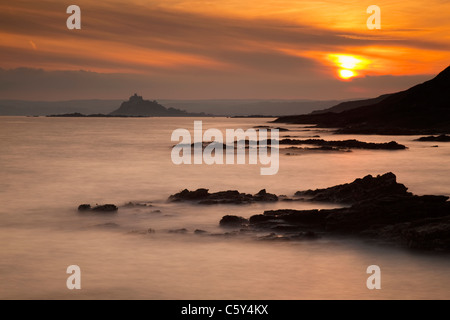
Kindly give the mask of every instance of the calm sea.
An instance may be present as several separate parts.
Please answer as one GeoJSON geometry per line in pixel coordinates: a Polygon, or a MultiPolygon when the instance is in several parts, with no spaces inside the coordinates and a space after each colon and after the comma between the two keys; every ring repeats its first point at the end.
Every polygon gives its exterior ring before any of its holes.
{"type": "MultiPolygon", "coordinates": [[[[282,134],[304,137],[319,135],[324,139],[338,140],[352,138],[370,142],[387,142],[395,140],[408,146],[408,151],[311,152],[293,156],[281,154],[279,173],[273,176],[260,176],[260,165],[174,165],[171,160],[171,132],[179,127],[193,131],[193,118],[147,118],[141,119],[0,117],[0,298],[49,299],[53,298],[78,299],[365,299],[450,299],[450,256],[439,253],[420,253],[379,242],[346,238],[324,238],[313,241],[285,242],[258,241],[252,236],[225,237],[194,234],[194,230],[201,229],[213,233],[224,233],[217,224],[223,215],[232,214],[247,217],[273,208],[330,208],[334,205],[303,202],[266,204],[203,206],[167,203],[168,196],[184,189],[208,188],[211,192],[232,189],[253,194],[264,188],[271,193],[290,195],[299,190],[326,187],[348,182],[368,174],[381,174],[391,171],[415,194],[450,194],[450,144],[414,142],[415,137],[369,136],[334,136],[329,131],[309,130],[304,126],[288,125],[293,130],[282,134]],[[149,201],[153,206],[123,209],[114,215],[80,215],[76,209],[82,203],[98,204],[111,203],[122,205],[131,201],[149,201]],[[379,265],[382,273],[382,290],[368,290],[366,286],[366,268],[370,265],[379,265]],[[66,268],[70,265],[80,265],[82,290],[69,291],[66,287],[66,268]],[[169,229],[188,229],[186,234],[169,233],[169,229]],[[155,233],[145,233],[150,227],[155,233]]],[[[204,118],[203,128],[232,129],[265,125],[265,119],[204,118]]]]}

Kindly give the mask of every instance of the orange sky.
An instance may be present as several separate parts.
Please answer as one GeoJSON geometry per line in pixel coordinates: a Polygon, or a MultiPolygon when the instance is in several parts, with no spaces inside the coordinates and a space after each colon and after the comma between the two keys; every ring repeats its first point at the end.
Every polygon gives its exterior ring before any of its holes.
{"type": "MultiPolygon", "coordinates": [[[[21,77],[28,77],[22,68],[41,69],[52,78],[65,76],[75,98],[83,91],[86,97],[111,98],[124,92],[93,91],[88,94],[80,83],[73,84],[73,76],[81,70],[90,76],[90,81],[110,81],[111,77],[123,82],[124,90],[140,89],[153,96],[170,98],[340,98],[371,95],[406,88],[419,78],[436,74],[450,64],[450,1],[438,1],[366,1],[220,0],[211,1],[153,0],[121,0],[73,1],[82,9],[82,30],[70,30],[66,29],[66,7],[70,4],[55,0],[16,0],[0,4],[0,84],[7,82],[9,77],[21,82],[21,77]],[[340,68],[338,55],[355,57],[361,61],[350,80],[344,81],[338,77],[340,68]],[[382,30],[368,30],[366,7],[376,3],[381,9],[382,30]],[[327,95],[323,95],[323,87],[329,88],[327,95]]],[[[19,84],[0,87],[0,98],[12,97],[21,89],[19,84]]],[[[61,85],[60,91],[54,93],[36,78],[49,100],[71,92],[61,85]]],[[[35,96],[31,93],[24,98],[35,96]]]]}

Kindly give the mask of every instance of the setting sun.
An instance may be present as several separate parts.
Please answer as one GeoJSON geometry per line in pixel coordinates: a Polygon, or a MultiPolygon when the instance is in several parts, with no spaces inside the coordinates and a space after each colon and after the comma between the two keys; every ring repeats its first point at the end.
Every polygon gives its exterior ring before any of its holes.
{"type": "Polygon", "coordinates": [[[351,55],[343,54],[329,54],[328,57],[339,69],[338,74],[340,78],[346,80],[354,77],[358,75],[357,70],[361,70],[365,68],[370,64],[370,60],[360,57],[351,55]]]}
{"type": "Polygon", "coordinates": [[[355,72],[354,72],[350,70],[345,69],[341,69],[340,68],[339,73],[340,78],[345,79],[349,79],[355,76],[356,76],[355,72]]]}

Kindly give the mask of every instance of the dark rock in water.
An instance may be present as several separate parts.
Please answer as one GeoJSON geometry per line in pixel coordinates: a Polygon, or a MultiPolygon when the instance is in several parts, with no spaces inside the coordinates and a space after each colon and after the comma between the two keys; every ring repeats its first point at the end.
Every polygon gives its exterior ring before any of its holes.
{"type": "Polygon", "coordinates": [[[208,197],[209,195],[208,189],[198,189],[194,191],[189,191],[188,189],[184,189],[184,190],[176,194],[169,197],[169,200],[174,201],[196,200],[201,200],[208,197]]]}
{"type": "Polygon", "coordinates": [[[194,232],[194,234],[204,234],[208,233],[208,232],[204,230],[196,229],[194,232]]]}
{"type": "Polygon", "coordinates": [[[194,201],[200,204],[206,205],[225,204],[243,204],[255,202],[257,201],[266,202],[278,201],[278,197],[274,194],[267,193],[264,189],[255,195],[240,193],[239,191],[235,190],[222,191],[214,193],[209,193],[208,189],[198,189],[194,191],[190,191],[186,189],[178,193],[169,197],[169,201],[194,201]]]}
{"type": "Polygon", "coordinates": [[[91,205],[89,204],[83,204],[78,207],[78,211],[90,211],[91,209],[91,205]]]}
{"type": "Polygon", "coordinates": [[[113,204],[106,204],[104,205],[99,205],[93,208],[92,211],[101,212],[114,212],[118,211],[118,207],[113,204]]]}
{"type": "MultiPolygon", "coordinates": [[[[312,191],[302,192],[298,195],[308,195],[315,201],[328,201],[350,203],[351,207],[321,210],[297,210],[287,209],[266,211],[262,214],[250,216],[248,229],[253,231],[268,230],[273,233],[266,237],[266,240],[278,240],[283,237],[294,239],[293,233],[297,234],[299,239],[307,237],[314,238],[318,233],[334,233],[365,236],[399,242],[412,248],[431,250],[441,250],[450,251],[450,206],[449,197],[432,195],[418,196],[408,192],[406,187],[402,184],[397,183],[395,175],[391,173],[376,177],[368,176],[348,184],[312,191]]],[[[239,217],[231,218],[227,216],[221,220],[230,220],[238,224],[246,219],[239,217]]]]}
{"type": "Polygon", "coordinates": [[[278,201],[278,196],[274,195],[276,194],[271,194],[266,192],[266,189],[262,189],[253,197],[255,201],[272,202],[278,201]]]}
{"type": "Polygon", "coordinates": [[[445,134],[437,136],[432,136],[422,137],[418,139],[414,140],[416,141],[420,141],[425,142],[429,141],[434,142],[450,142],[450,135],[446,135],[445,134]]]}
{"type": "Polygon", "coordinates": [[[396,176],[392,173],[387,173],[383,175],[375,177],[369,175],[361,179],[357,179],[351,183],[340,185],[325,189],[310,190],[304,191],[298,191],[295,195],[299,197],[308,197],[308,200],[313,201],[317,201],[343,203],[355,203],[361,201],[373,199],[388,196],[411,196],[412,194],[408,192],[406,187],[402,184],[397,183],[396,176]]]}
{"type": "Polygon", "coordinates": [[[431,219],[417,222],[401,230],[402,236],[409,247],[416,249],[429,250],[438,249],[448,251],[450,251],[450,215],[442,219],[431,219]]]}
{"type": "Polygon", "coordinates": [[[248,224],[249,221],[246,219],[245,218],[231,215],[227,215],[223,217],[220,222],[220,226],[225,227],[240,227],[244,225],[248,224]]]}
{"type": "Polygon", "coordinates": [[[89,211],[102,212],[114,212],[118,211],[118,207],[112,204],[98,205],[93,208],[92,208],[90,204],[83,204],[78,207],[78,211],[83,212],[89,211]]]}
{"type": "Polygon", "coordinates": [[[381,150],[404,150],[408,148],[394,141],[387,143],[374,143],[364,142],[352,139],[353,140],[332,141],[328,141],[321,139],[309,139],[305,140],[289,139],[283,139],[279,141],[279,145],[314,145],[325,148],[352,149],[358,149],[381,150]]]}

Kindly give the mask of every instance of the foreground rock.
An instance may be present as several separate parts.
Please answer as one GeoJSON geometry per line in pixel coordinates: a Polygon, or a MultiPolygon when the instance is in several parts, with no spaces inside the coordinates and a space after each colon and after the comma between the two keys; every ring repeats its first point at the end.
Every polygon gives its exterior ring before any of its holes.
{"type": "Polygon", "coordinates": [[[363,236],[393,241],[417,249],[450,251],[450,206],[449,197],[428,195],[418,196],[408,192],[405,186],[396,182],[395,174],[389,173],[378,177],[368,176],[348,184],[312,191],[301,192],[300,195],[309,195],[313,201],[329,201],[350,203],[350,207],[322,210],[292,210],[288,209],[266,211],[262,214],[252,216],[249,220],[249,227],[254,230],[268,230],[277,234],[296,234],[308,232],[315,234],[341,234],[363,236]]]}
{"type": "Polygon", "coordinates": [[[442,135],[436,136],[432,136],[422,137],[420,138],[415,140],[415,141],[428,142],[426,141],[435,142],[450,142],[450,135],[446,135],[444,134],[442,135]]]}
{"type": "Polygon", "coordinates": [[[195,202],[199,204],[211,205],[216,204],[246,204],[260,201],[261,202],[273,202],[278,201],[278,196],[274,194],[267,193],[265,189],[260,191],[254,195],[242,193],[236,190],[223,191],[215,193],[209,193],[209,189],[198,189],[194,191],[190,191],[186,189],[182,191],[169,197],[169,201],[177,202],[180,201],[191,201],[195,202]]]}
{"type": "Polygon", "coordinates": [[[311,201],[317,201],[341,203],[347,203],[352,204],[357,202],[389,196],[411,196],[411,193],[407,192],[407,188],[402,184],[397,183],[396,176],[392,173],[387,173],[383,175],[375,177],[369,175],[361,179],[357,179],[351,183],[336,186],[324,189],[301,191],[296,192],[295,196],[300,197],[304,197],[311,201]]]}

